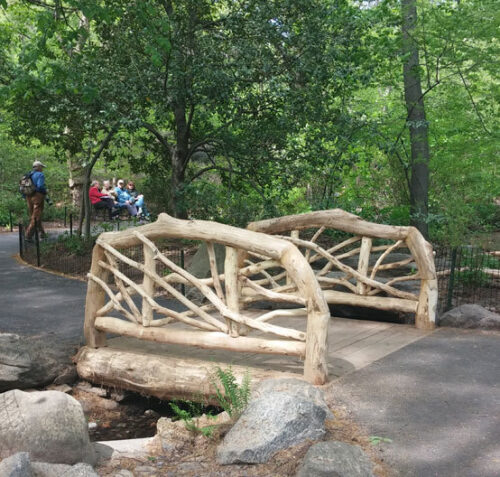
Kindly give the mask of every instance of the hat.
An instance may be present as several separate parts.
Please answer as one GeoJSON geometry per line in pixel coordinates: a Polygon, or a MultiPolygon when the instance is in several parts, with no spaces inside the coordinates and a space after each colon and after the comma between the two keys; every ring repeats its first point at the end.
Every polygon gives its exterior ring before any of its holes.
{"type": "Polygon", "coordinates": [[[33,168],[41,166],[42,167],[46,167],[41,161],[37,160],[33,162],[33,168]]]}
{"type": "Polygon", "coordinates": [[[123,184],[124,184],[124,180],[121,179],[117,181],[117,183],[118,185],[123,184]]]}

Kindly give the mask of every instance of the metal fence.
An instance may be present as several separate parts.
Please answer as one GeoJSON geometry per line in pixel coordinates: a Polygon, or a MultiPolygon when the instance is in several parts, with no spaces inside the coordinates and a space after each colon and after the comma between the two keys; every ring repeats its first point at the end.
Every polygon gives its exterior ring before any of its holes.
{"type": "MultiPolygon", "coordinates": [[[[28,263],[38,267],[68,275],[84,278],[90,269],[92,257],[92,251],[95,241],[95,236],[87,242],[74,234],[64,229],[55,234],[52,232],[47,238],[42,239],[37,229],[32,240],[27,241],[24,235],[25,227],[19,223],[19,256],[28,263]]],[[[165,242],[158,247],[177,265],[184,267],[185,259],[194,253],[194,248],[177,242],[165,242]]],[[[143,262],[143,246],[128,248],[120,252],[138,262],[143,262]]],[[[120,271],[130,278],[136,278],[137,270],[121,262],[120,271]]],[[[164,264],[158,264],[157,272],[161,275],[166,273],[164,264]]]]}
{"type": "Polygon", "coordinates": [[[462,246],[451,248],[436,248],[436,255],[435,259],[439,291],[438,313],[440,314],[454,307],[467,303],[478,304],[494,312],[500,312],[500,257],[494,252],[471,246],[462,246]]]}
{"type": "MultiPolygon", "coordinates": [[[[438,276],[439,299],[438,304],[438,315],[454,307],[468,303],[478,304],[494,312],[500,312],[500,257],[498,253],[471,246],[452,247],[436,247],[435,263],[438,276]]],[[[90,268],[93,241],[86,244],[75,236],[74,244],[66,239],[72,235],[72,231],[65,231],[65,240],[61,240],[61,236],[53,235],[47,239],[42,240],[36,232],[32,242],[24,241],[23,225],[19,223],[19,254],[27,263],[66,274],[85,277],[90,268]],[[59,241],[63,243],[59,246],[59,241]]],[[[163,244],[163,251],[169,255],[169,259],[181,266],[193,256],[197,246],[171,242],[163,244]]],[[[142,247],[132,247],[123,253],[137,261],[142,261],[142,247]]],[[[122,272],[131,278],[137,278],[132,275],[138,271],[122,263],[122,272]]],[[[163,272],[160,263],[158,272],[161,276],[163,272]]],[[[69,218],[68,223],[73,222],[69,218]]],[[[114,229],[118,229],[119,223],[114,229]]]]}

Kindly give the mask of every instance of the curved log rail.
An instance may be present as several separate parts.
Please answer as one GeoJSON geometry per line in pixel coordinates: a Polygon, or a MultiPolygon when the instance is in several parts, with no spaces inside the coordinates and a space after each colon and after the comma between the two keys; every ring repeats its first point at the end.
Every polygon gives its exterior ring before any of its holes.
{"type": "MultiPolygon", "coordinates": [[[[305,252],[304,256],[312,268],[329,304],[341,304],[415,313],[415,324],[418,329],[434,329],[437,300],[437,279],[432,248],[416,228],[378,224],[365,221],[357,216],[338,209],[275,218],[251,223],[246,227],[250,230],[272,234],[292,243],[305,252]],[[337,244],[330,244],[328,240],[322,240],[321,246],[318,242],[328,229],[341,231],[355,235],[337,244]],[[402,289],[397,285],[404,282],[420,280],[418,295],[402,289]],[[391,253],[406,247],[410,253],[409,257],[402,260],[390,261],[391,253]],[[317,229],[309,239],[299,238],[299,233],[307,229],[317,229]],[[357,267],[344,263],[345,259],[351,259],[357,257],[357,267]],[[398,276],[380,277],[389,270],[398,271],[398,276]],[[373,245],[374,239],[383,239],[391,244],[373,245]],[[279,235],[290,232],[290,236],[279,235]],[[415,268],[408,270],[409,265],[415,268]]],[[[284,291],[283,287],[277,287],[266,278],[252,284],[252,289],[257,285],[261,286],[272,285],[275,292],[284,291]]],[[[243,294],[251,294],[252,290],[243,290],[243,294]]]]}
{"type": "Polygon", "coordinates": [[[101,233],[94,248],[87,293],[84,330],[87,346],[93,348],[105,347],[107,332],[151,341],[234,351],[291,355],[304,357],[304,378],[315,384],[323,384],[327,378],[326,352],[329,311],[324,295],[308,262],[292,242],[269,235],[206,221],[184,221],[161,213],[157,222],[120,232],[101,233]],[[175,263],[157,248],[155,241],[165,238],[196,240],[206,242],[209,259],[211,277],[202,279],[196,277],[175,263]],[[305,332],[282,324],[273,324],[272,319],[307,314],[307,328],[305,332]],[[263,300],[276,303],[288,303],[288,308],[257,312],[249,309],[254,302],[263,300]],[[218,273],[214,242],[226,246],[224,273],[218,273]],[[196,290],[203,298],[202,303],[183,295],[178,289],[180,284],[196,290]],[[127,255],[125,250],[139,246],[143,247],[143,261],[127,255]],[[139,281],[131,278],[120,270],[120,263],[133,268],[140,277],[139,281]],[[159,272],[160,266],[168,271],[166,275],[159,272]],[[242,296],[243,289],[248,289],[252,292],[242,296]],[[168,298],[160,301],[158,295],[168,298]]]}

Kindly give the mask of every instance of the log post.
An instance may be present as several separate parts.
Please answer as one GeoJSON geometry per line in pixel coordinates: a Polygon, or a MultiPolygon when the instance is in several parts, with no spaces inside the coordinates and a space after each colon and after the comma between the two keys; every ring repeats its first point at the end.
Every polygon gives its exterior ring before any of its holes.
{"type": "Polygon", "coordinates": [[[438,298],[438,290],[437,279],[423,279],[421,282],[421,286],[417,310],[415,317],[415,325],[417,329],[431,330],[435,328],[436,311],[438,298]]]}
{"type": "MultiPolygon", "coordinates": [[[[235,313],[239,313],[240,307],[240,284],[238,279],[239,261],[239,257],[238,250],[231,247],[226,247],[225,267],[224,274],[225,281],[226,303],[228,308],[235,313]]],[[[239,324],[230,319],[226,319],[227,324],[230,336],[235,337],[239,336],[239,324]]]]}
{"type": "MultiPolygon", "coordinates": [[[[145,270],[149,271],[152,273],[156,273],[156,264],[153,250],[145,244],[143,245],[144,263],[145,270]]],[[[143,298],[142,303],[142,322],[143,326],[150,326],[151,321],[153,321],[153,308],[147,299],[143,298]]],[[[145,273],[144,274],[142,287],[149,297],[154,297],[155,283],[151,276],[145,273]]]]}
{"type": "MultiPolygon", "coordinates": [[[[97,312],[105,303],[105,291],[99,284],[92,280],[88,280],[85,311],[84,331],[84,335],[87,346],[94,348],[101,347],[106,345],[106,333],[99,331],[95,327],[95,321],[97,312]]],[[[95,245],[92,254],[92,263],[90,273],[95,276],[106,282],[109,273],[101,268],[98,262],[105,259],[104,249],[100,245],[95,245]]]]}
{"type": "Polygon", "coordinates": [[[318,385],[322,385],[327,381],[328,373],[328,369],[326,357],[327,353],[327,347],[328,327],[330,316],[329,309],[322,291],[317,281],[313,271],[296,246],[291,246],[283,253],[282,260],[283,265],[286,269],[293,277],[296,285],[301,295],[307,298],[307,323],[306,346],[306,353],[304,365],[304,378],[313,384],[318,385]]]}
{"type": "MultiPolygon", "coordinates": [[[[297,239],[299,238],[299,230],[292,230],[289,237],[297,239]]],[[[288,285],[293,283],[288,273],[286,275],[286,284],[288,285]]]]}
{"type": "MultiPolygon", "coordinates": [[[[372,239],[368,237],[363,237],[361,243],[359,255],[358,267],[357,271],[364,276],[368,275],[369,262],[372,243],[372,239]]],[[[357,280],[357,294],[361,295],[365,295],[367,292],[369,287],[365,284],[357,280]]]]}

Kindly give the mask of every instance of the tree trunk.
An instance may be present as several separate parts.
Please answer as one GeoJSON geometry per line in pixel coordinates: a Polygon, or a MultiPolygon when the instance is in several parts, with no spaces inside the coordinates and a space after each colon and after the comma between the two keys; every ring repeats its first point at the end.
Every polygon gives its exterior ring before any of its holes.
{"type": "Polygon", "coordinates": [[[417,20],[417,13],[416,0],[402,0],[402,19],[403,53],[406,58],[403,68],[404,88],[407,113],[407,121],[410,134],[411,154],[410,203],[411,223],[421,232],[424,237],[428,239],[428,199],[429,177],[429,162],[430,156],[428,138],[428,125],[426,118],[419,69],[419,59],[418,46],[415,40],[415,32],[417,20]]]}
{"type": "Polygon", "coordinates": [[[91,204],[89,195],[90,181],[91,177],[92,169],[90,165],[86,167],[85,176],[83,187],[84,201],[85,227],[84,235],[86,239],[89,239],[91,234],[91,214],[92,216],[91,204]]]}
{"type": "Polygon", "coordinates": [[[184,104],[179,104],[175,106],[174,111],[176,126],[176,145],[171,156],[172,172],[171,181],[170,202],[169,206],[172,213],[175,217],[184,219],[187,218],[187,212],[183,203],[180,199],[180,192],[185,180],[185,172],[189,148],[189,126],[186,120],[186,110],[184,104]]]}

